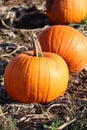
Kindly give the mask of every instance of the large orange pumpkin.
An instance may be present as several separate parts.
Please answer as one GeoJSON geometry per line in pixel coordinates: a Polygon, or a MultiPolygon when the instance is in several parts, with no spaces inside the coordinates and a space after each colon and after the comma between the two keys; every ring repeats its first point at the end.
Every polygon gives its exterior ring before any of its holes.
{"type": "Polygon", "coordinates": [[[82,22],[85,18],[87,14],[87,0],[47,0],[47,2],[46,13],[50,21],[55,24],[65,24],[74,23],[78,23],[82,22]]]}
{"type": "Polygon", "coordinates": [[[87,63],[87,39],[83,34],[79,32],[75,29],[74,28],[62,25],[54,25],[56,26],[52,26],[47,28],[38,34],[38,37],[43,51],[47,51],[56,53],[60,55],[66,62],[68,65],[69,69],[71,73],[76,73],[81,71],[87,63]]]}
{"type": "Polygon", "coordinates": [[[24,53],[19,54],[17,55],[13,58],[11,60],[8,64],[5,71],[4,78],[4,82],[6,90],[9,96],[13,99],[17,101],[28,103],[35,102],[43,103],[47,103],[55,99],[60,96],[62,96],[65,92],[66,91],[68,82],[69,74],[67,65],[63,59],[59,56],[57,54],[45,52],[43,53],[43,57],[40,51],[38,53],[38,50],[36,46],[37,51],[33,52],[27,51],[24,53]],[[37,55],[38,54],[40,55],[37,55]]]}

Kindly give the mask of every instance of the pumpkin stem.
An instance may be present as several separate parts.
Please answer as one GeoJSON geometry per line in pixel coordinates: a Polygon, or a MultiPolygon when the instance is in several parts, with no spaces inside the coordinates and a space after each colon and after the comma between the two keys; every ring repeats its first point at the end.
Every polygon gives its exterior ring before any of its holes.
{"type": "Polygon", "coordinates": [[[41,48],[40,43],[35,33],[31,33],[33,34],[34,47],[34,56],[41,57],[43,57],[42,49],[41,48]]]}

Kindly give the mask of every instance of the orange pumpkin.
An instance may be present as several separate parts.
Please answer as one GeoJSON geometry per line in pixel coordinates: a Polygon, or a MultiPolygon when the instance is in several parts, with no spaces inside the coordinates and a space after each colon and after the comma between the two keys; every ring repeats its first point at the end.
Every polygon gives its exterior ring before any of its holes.
{"type": "Polygon", "coordinates": [[[8,64],[5,70],[4,78],[4,82],[6,90],[9,96],[14,100],[26,103],[36,102],[43,103],[47,103],[51,101],[64,94],[67,88],[68,81],[69,75],[67,64],[65,62],[61,57],[56,54],[48,52],[44,52],[42,56],[41,50],[36,46],[36,52],[35,50],[33,55],[33,51],[31,52],[27,51],[23,53],[17,55],[13,58],[11,60],[8,64]],[[39,49],[40,51],[38,51],[39,49]]]}
{"type": "Polygon", "coordinates": [[[38,37],[43,51],[47,51],[56,53],[60,55],[66,62],[68,65],[69,69],[71,73],[76,73],[81,71],[87,63],[87,39],[83,34],[79,32],[75,29],[74,28],[62,25],[54,25],[56,26],[52,26],[47,28],[38,34],[38,37]]]}
{"type": "Polygon", "coordinates": [[[87,14],[87,0],[47,0],[47,2],[46,13],[50,21],[54,24],[65,24],[74,23],[78,23],[82,22],[85,18],[87,14]]]}

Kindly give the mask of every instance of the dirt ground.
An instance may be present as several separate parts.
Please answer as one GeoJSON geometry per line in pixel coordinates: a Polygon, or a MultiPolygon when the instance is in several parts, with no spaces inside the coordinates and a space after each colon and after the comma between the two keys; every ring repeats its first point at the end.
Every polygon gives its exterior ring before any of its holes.
{"type": "MultiPolygon", "coordinates": [[[[74,75],[70,75],[69,84],[68,83],[68,88],[64,96],[57,99],[47,104],[40,104],[36,103],[26,104],[13,101],[7,94],[5,90],[4,83],[4,71],[11,57],[26,50],[33,50],[32,32],[38,33],[48,26],[51,26],[51,24],[46,16],[45,12],[46,6],[46,1],[44,0],[12,0],[6,0],[2,1],[0,0],[0,6],[1,4],[0,11],[0,106],[5,116],[3,121],[3,115],[0,110],[0,130],[5,130],[3,125],[11,126],[9,125],[16,120],[16,128],[12,127],[12,130],[44,130],[42,129],[49,130],[47,129],[54,130],[86,130],[87,128],[87,66],[79,73],[74,75]],[[8,118],[11,116],[11,119],[8,118]]],[[[72,25],[75,28],[82,33],[87,37],[87,24],[83,23],[82,24],[72,25]]],[[[11,130],[10,126],[10,128],[5,129],[6,130],[11,130]]]]}

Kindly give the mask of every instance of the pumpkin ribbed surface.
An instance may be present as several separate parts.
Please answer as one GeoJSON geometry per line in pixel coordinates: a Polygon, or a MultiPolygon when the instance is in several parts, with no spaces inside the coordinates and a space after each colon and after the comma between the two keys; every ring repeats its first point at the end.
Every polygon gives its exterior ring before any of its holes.
{"type": "Polygon", "coordinates": [[[47,2],[46,13],[50,21],[55,24],[64,24],[75,23],[79,23],[83,21],[87,15],[87,0],[47,0],[47,2]]]}
{"type": "Polygon", "coordinates": [[[11,98],[17,101],[28,103],[34,102],[45,103],[49,102],[64,94],[67,88],[68,80],[69,76],[67,64],[65,62],[61,57],[56,54],[48,53],[43,53],[44,55],[44,57],[39,57],[33,56],[33,53],[27,51],[27,52],[20,54],[17,55],[13,58],[11,60],[8,64],[6,68],[4,78],[4,82],[6,89],[7,92],[11,98]]]}
{"type": "Polygon", "coordinates": [[[81,71],[87,63],[87,39],[83,34],[79,32],[75,29],[74,28],[62,25],[54,25],[56,26],[49,27],[44,30],[40,33],[38,35],[39,40],[43,51],[47,51],[56,53],[62,57],[66,62],[68,65],[69,69],[71,73],[76,73],[81,71]]]}

